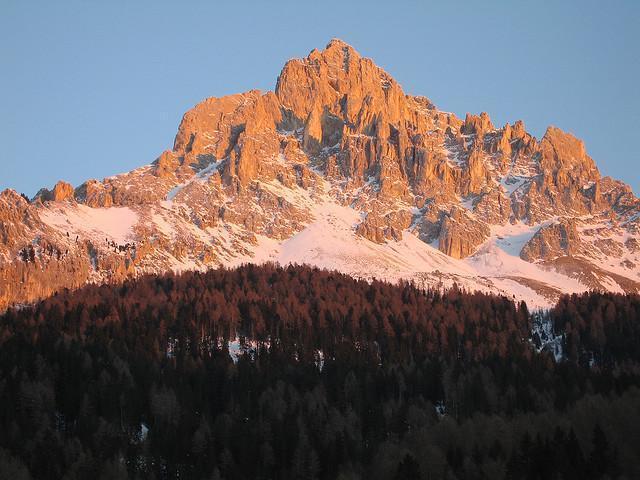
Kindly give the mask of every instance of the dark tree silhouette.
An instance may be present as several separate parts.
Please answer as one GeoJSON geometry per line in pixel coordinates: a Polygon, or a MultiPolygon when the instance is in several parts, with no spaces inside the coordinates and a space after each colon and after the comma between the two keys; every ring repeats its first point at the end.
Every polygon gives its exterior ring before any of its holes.
{"type": "Polygon", "coordinates": [[[8,311],[0,316],[0,478],[188,478],[255,479],[532,478],[640,478],[640,427],[640,297],[594,293],[562,297],[554,309],[535,318],[550,322],[562,342],[566,358],[558,362],[530,337],[533,319],[526,306],[502,297],[463,291],[422,290],[409,283],[367,282],[311,267],[244,266],[237,269],[142,278],[119,285],[94,285],[60,293],[37,304],[8,311]]]}

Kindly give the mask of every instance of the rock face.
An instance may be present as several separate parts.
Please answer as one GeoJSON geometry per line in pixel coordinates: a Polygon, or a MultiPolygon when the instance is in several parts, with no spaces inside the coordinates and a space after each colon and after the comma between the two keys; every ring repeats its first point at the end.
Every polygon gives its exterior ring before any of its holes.
{"type": "Polygon", "coordinates": [[[520,257],[526,261],[533,262],[543,260],[552,260],[559,257],[566,256],[572,256],[580,253],[580,236],[578,233],[575,222],[570,219],[564,220],[547,226],[541,227],[533,237],[525,244],[520,253],[520,257]]]}
{"type": "Polygon", "coordinates": [[[59,181],[52,190],[42,189],[32,202],[9,190],[0,196],[0,309],[14,303],[33,301],[65,287],[74,288],[88,282],[118,281],[141,274],[186,269],[202,269],[248,261],[304,261],[364,276],[378,276],[392,280],[402,277],[441,282],[454,281],[472,288],[509,293],[514,282],[551,301],[559,292],[594,287],[637,292],[640,280],[639,201],[624,183],[601,176],[582,141],[552,126],[539,141],[527,132],[521,120],[496,128],[487,113],[467,114],[464,120],[440,110],[426,98],[407,95],[388,73],[336,38],[322,50],[313,50],[306,58],[287,61],[272,93],[256,91],[204,100],[183,115],[172,150],[163,152],[152,164],[100,181],[90,179],[76,188],[59,181]],[[355,267],[361,255],[369,255],[378,270],[355,267]],[[584,284],[585,269],[595,272],[584,284]],[[358,252],[346,253],[351,245],[358,245],[358,252]]]}
{"type": "Polygon", "coordinates": [[[35,197],[43,201],[56,201],[58,202],[67,200],[72,199],[74,195],[74,191],[73,186],[66,182],[61,180],[54,186],[53,190],[48,190],[45,188],[41,189],[35,197]]]}
{"type": "Polygon", "coordinates": [[[449,213],[444,215],[438,241],[438,246],[441,251],[454,258],[461,259],[471,255],[477,248],[490,234],[490,230],[486,223],[475,220],[472,216],[465,213],[455,206],[449,213]]]}

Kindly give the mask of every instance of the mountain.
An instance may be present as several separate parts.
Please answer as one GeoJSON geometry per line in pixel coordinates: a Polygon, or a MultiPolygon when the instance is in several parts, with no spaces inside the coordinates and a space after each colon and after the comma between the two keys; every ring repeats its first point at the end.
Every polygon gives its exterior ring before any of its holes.
{"type": "Polygon", "coordinates": [[[252,262],[308,263],[365,278],[412,279],[419,285],[453,285],[512,296],[535,308],[549,305],[563,293],[596,289],[617,292],[640,292],[640,202],[625,183],[601,175],[580,139],[551,126],[540,140],[528,134],[522,120],[497,128],[486,113],[461,118],[438,109],[428,98],[407,95],[389,74],[336,38],[321,51],[313,50],[306,58],[287,61],[272,93],[256,91],[205,100],[184,114],[172,150],[163,152],[152,164],[102,180],[89,180],[76,188],[63,181],[29,199],[10,189],[0,193],[0,307],[34,301],[64,288],[76,288],[87,283],[112,283],[147,273],[206,269],[252,262]]]}

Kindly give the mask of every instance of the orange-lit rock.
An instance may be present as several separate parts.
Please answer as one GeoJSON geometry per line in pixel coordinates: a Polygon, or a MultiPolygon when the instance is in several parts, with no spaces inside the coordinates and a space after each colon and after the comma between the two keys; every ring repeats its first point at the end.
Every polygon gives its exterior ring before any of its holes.
{"type": "MultiPolygon", "coordinates": [[[[640,202],[625,183],[600,175],[582,140],[551,126],[540,141],[527,132],[522,120],[496,128],[487,113],[469,114],[463,119],[437,108],[428,98],[406,94],[392,76],[344,42],[335,38],[322,50],[312,50],[306,58],[287,60],[272,92],[251,91],[202,101],[183,115],[172,147],[150,164],[103,180],[88,180],[75,189],[63,181],[38,193],[33,203],[11,190],[0,193],[0,310],[10,304],[32,301],[66,287],[75,288],[89,282],[115,282],[147,273],[209,268],[253,259],[257,248],[289,240],[313,224],[325,202],[354,213],[346,220],[333,211],[326,214],[331,224],[369,252],[388,247],[387,256],[404,241],[424,242],[440,250],[436,264],[443,262],[444,254],[459,260],[491,254],[492,240],[505,245],[511,257],[562,270],[573,278],[589,278],[589,287],[608,287],[603,259],[615,259],[615,268],[627,274],[609,273],[625,291],[640,289],[640,202]],[[494,232],[512,226],[525,232],[512,245],[494,232]]],[[[402,268],[410,268],[412,258],[399,260],[402,268]]]]}

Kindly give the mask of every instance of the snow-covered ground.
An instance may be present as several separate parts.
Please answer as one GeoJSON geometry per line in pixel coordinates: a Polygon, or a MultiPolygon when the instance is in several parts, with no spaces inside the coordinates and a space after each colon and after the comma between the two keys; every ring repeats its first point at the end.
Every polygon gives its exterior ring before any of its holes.
{"type": "Polygon", "coordinates": [[[282,264],[309,264],[323,268],[336,270],[362,278],[377,278],[395,282],[401,279],[415,279],[424,274],[432,274],[434,278],[444,275],[454,279],[459,286],[472,290],[479,290],[515,296],[519,300],[526,301],[530,309],[547,308],[553,301],[515,279],[524,278],[565,292],[582,292],[588,288],[574,279],[523,260],[518,256],[522,247],[542,225],[530,226],[522,224],[510,225],[495,228],[490,239],[481,246],[476,254],[464,260],[457,260],[446,255],[433,246],[422,241],[409,231],[404,231],[402,240],[377,244],[355,234],[354,228],[361,219],[360,212],[325,198],[322,203],[316,203],[312,209],[315,219],[305,229],[281,243],[262,237],[252,251],[254,256],[249,259],[238,259],[237,264],[249,260],[257,263],[272,261],[282,264]]]}
{"type": "Polygon", "coordinates": [[[128,207],[93,208],[80,204],[61,204],[51,203],[48,208],[41,211],[40,217],[43,222],[63,232],[68,232],[71,237],[78,235],[91,238],[102,243],[106,239],[122,245],[134,239],[133,234],[133,228],[139,220],[138,214],[128,207]]]}
{"type": "MultiPolygon", "coordinates": [[[[585,291],[589,288],[573,278],[521,259],[519,255],[522,248],[539,229],[555,220],[533,225],[519,223],[492,227],[490,238],[480,246],[474,255],[462,260],[451,258],[438,250],[437,245],[425,243],[409,230],[404,231],[402,240],[378,244],[356,234],[354,229],[362,219],[363,211],[338,203],[330,193],[332,187],[325,179],[315,192],[294,186],[290,189],[277,181],[260,182],[260,187],[310,213],[311,220],[301,231],[282,241],[259,235],[248,235],[242,226],[224,222],[213,227],[199,228],[185,212],[186,204],[180,200],[182,191],[191,183],[205,182],[220,164],[213,163],[189,180],[173,189],[163,202],[135,210],[125,207],[95,208],[74,204],[51,204],[41,211],[42,221],[62,232],[92,239],[98,244],[108,240],[121,244],[135,240],[140,231],[163,236],[169,241],[188,238],[215,251],[220,265],[235,266],[245,263],[276,262],[282,264],[308,264],[349,274],[359,278],[376,278],[395,282],[401,279],[416,280],[420,285],[448,287],[455,283],[468,290],[478,290],[507,295],[516,299],[526,301],[530,309],[546,308],[554,303],[553,293],[562,292],[568,293],[585,291]]],[[[156,253],[165,265],[157,268],[176,271],[201,270],[217,266],[189,253],[177,257],[167,249],[156,253]]],[[[609,271],[622,272],[622,267],[607,264],[609,271]]],[[[626,241],[626,236],[621,234],[615,240],[626,241]]],[[[613,292],[619,288],[611,278],[613,292]]],[[[472,208],[472,199],[467,199],[467,208],[472,208]]],[[[611,259],[602,259],[602,266],[611,259]]]]}

